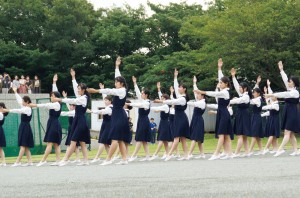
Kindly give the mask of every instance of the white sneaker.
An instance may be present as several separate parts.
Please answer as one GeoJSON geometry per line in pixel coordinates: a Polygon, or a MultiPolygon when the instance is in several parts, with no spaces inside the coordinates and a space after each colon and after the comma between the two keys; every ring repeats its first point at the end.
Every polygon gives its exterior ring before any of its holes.
{"type": "Polygon", "coordinates": [[[258,152],[253,155],[256,156],[262,155],[263,152],[261,151],[258,152]]]}
{"type": "Polygon", "coordinates": [[[88,166],[89,164],[89,162],[87,161],[83,161],[78,164],[76,165],[79,166],[88,166]]]}
{"type": "Polygon", "coordinates": [[[98,165],[104,166],[112,164],[114,162],[111,160],[108,161],[106,160],[104,161],[100,164],[98,165]]]}
{"type": "Polygon", "coordinates": [[[212,155],[208,160],[210,161],[220,159],[220,155],[212,155]]]}
{"type": "Polygon", "coordinates": [[[251,152],[247,154],[246,157],[250,157],[255,153],[251,152]]]}
{"type": "Polygon", "coordinates": [[[194,158],[193,157],[192,153],[191,155],[188,155],[187,160],[194,158]]]}
{"type": "Polygon", "coordinates": [[[235,153],[230,157],[235,158],[237,158],[241,156],[240,154],[235,154],[235,153]]]}
{"type": "Polygon", "coordinates": [[[62,167],[63,166],[67,165],[69,162],[70,161],[65,161],[63,160],[59,162],[58,166],[62,167]]]}
{"type": "Polygon", "coordinates": [[[270,151],[270,155],[271,154],[277,153],[277,150],[274,150],[270,151]]]}
{"type": "Polygon", "coordinates": [[[148,161],[152,161],[158,158],[158,155],[154,155],[148,159],[150,160],[148,161]]]}
{"type": "Polygon", "coordinates": [[[24,167],[33,166],[35,164],[31,163],[26,163],[20,166],[24,167]]]}
{"type": "Polygon", "coordinates": [[[59,166],[59,161],[57,161],[55,162],[50,164],[50,166],[59,166]]]}
{"type": "Polygon", "coordinates": [[[282,151],[277,151],[275,155],[273,156],[276,157],[277,157],[283,154],[284,152],[285,154],[285,150],[280,150],[282,151]]]}
{"type": "Polygon", "coordinates": [[[91,163],[95,163],[100,161],[100,158],[95,158],[97,159],[93,159],[91,162],[91,163]]]}
{"type": "Polygon", "coordinates": [[[74,163],[80,163],[82,161],[79,159],[78,160],[74,160],[70,162],[73,164],[74,163]]]}
{"type": "MultiPolygon", "coordinates": [[[[165,153],[161,158],[161,160],[164,160],[167,156],[165,153]]],[[[300,151],[299,150],[299,152],[300,152],[300,151]]]]}
{"type": "Polygon", "coordinates": [[[118,155],[114,157],[113,158],[114,161],[120,159],[120,156],[118,155]]]}
{"type": "Polygon", "coordinates": [[[128,160],[128,162],[132,162],[136,160],[137,158],[137,156],[133,156],[135,157],[130,157],[128,160]]]}
{"type": "Polygon", "coordinates": [[[5,163],[1,163],[0,166],[1,168],[1,166],[6,167],[8,165],[5,163]]]}
{"type": "Polygon", "coordinates": [[[17,163],[16,162],[10,167],[16,167],[21,166],[21,162],[17,163]]]}
{"type": "Polygon", "coordinates": [[[262,155],[264,155],[270,152],[269,149],[264,149],[262,153],[262,155]]]}
{"type": "Polygon", "coordinates": [[[128,165],[128,161],[126,160],[122,160],[116,163],[114,164],[119,165],[128,165]]]}
{"type": "Polygon", "coordinates": [[[148,156],[139,160],[140,162],[149,161],[150,158],[148,156]]]}
{"type": "Polygon", "coordinates": [[[48,162],[46,161],[41,162],[43,161],[41,161],[35,166],[39,167],[44,165],[48,162]]]}
{"type": "Polygon", "coordinates": [[[169,155],[165,157],[167,158],[164,159],[164,161],[168,161],[173,157],[169,155]]]}
{"type": "Polygon", "coordinates": [[[292,153],[291,152],[290,156],[297,156],[298,154],[298,152],[296,151],[292,153]]]}
{"type": "Polygon", "coordinates": [[[232,159],[232,156],[226,155],[222,157],[219,158],[222,160],[232,159]]]}
{"type": "Polygon", "coordinates": [[[182,158],[178,158],[177,161],[189,160],[187,159],[189,158],[184,157],[180,157],[182,158]]]}
{"type": "Polygon", "coordinates": [[[225,152],[222,152],[220,155],[220,157],[223,157],[227,155],[225,152]]]}
{"type": "Polygon", "coordinates": [[[175,158],[179,159],[181,157],[179,153],[178,155],[175,156],[175,158]]]}

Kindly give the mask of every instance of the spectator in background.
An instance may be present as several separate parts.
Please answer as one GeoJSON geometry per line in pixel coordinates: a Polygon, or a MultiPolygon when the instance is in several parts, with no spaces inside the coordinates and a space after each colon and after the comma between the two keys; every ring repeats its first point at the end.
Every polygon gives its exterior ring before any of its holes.
{"type": "Polygon", "coordinates": [[[33,83],[31,79],[30,81],[30,78],[27,74],[26,79],[26,85],[27,91],[30,95],[32,92],[32,85],[33,83]]]}
{"type": "Polygon", "coordinates": [[[37,75],[35,75],[33,85],[34,93],[36,94],[37,93],[41,93],[41,83],[37,75]]]}
{"type": "Polygon", "coordinates": [[[0,93],[2,93],[3,81],[3,77],[0,73],[0,93]]]}
{"type": "Polygon", "coordinates": [[[24,75],[21,75],[21,79],[19,81],[20,85],[19,89],[19,93],[24,94],[26,94],[27,93],[26,82],[24,75]]]}
{"type": "Polygon", "coordinates": [[[12,83],[11,87],[16,87],[18,91],[20,87],[20,83],[17,75],[15,75],[15,77],[12,83]]]}
{"type": "Polygon", "coordinates": [[[151,134],[151,143],[154,144],[156,140],[156,138],[157,124],[154,122],[154,118],[151,118],[150,120],[151,134]]]}
{"type": "Polygon", "coordinates": [[[7,94],[9,89],[10,89],[11,85],[11,79],[9,75],[5,72],[4,71],[4,75],[2,83],[2,93],[7,94]]]}

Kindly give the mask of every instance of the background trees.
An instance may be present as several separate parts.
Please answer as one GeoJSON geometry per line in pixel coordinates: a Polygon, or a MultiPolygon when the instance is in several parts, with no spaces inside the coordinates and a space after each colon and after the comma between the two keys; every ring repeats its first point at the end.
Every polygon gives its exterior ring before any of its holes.
{"type": "Polygon", "coordinates": [[[218,0],[205,11],[200,5],[174,4],[167,6],[148,4],[154,13],[151,17],[146,15],[144,7],[133,9],[128,6],[122,9],[118,8],[94,10],[92,5],[83,0],[26,0],[22,1],[12,0],[0,0],[0,72],[6,71],[13,75],[18,74],[39,75],[43,81],[43,92],[50,92],[53,73],[58,73],[60,77],[59,88],[66,88],[71,91],[71,85],[68,69],[73,66],[77,72],[78,80],[86,83],[91,87],[97,87],[99,82],[104,82],[107,87],[113,87],[114,60],[119,55],[123,57],[123,64],[122,73],[132,88],[131,75],[138,76],[138,85],[151,89],[154,93],[151,97],[155,97],[156,82],[160,80],[166,92],[172,83],[174,67],[180,70],[179,80],[191,86],[193,74],[199,78],[199,87],[209,90],[215,87],[217,75],[217,59],[222,56],[224,63],[224,72],[228,75],[231,67],[237,67],[239,79],[253,83],[257,75],[262,75],[263,79],[270,78],[275,91],[285,88],[279,77],[277,62],[282,59],[287,73],[300,76],[299,58],[300,54],[300,24],[298,20],[300,16],[300,0],[218,0]]]}

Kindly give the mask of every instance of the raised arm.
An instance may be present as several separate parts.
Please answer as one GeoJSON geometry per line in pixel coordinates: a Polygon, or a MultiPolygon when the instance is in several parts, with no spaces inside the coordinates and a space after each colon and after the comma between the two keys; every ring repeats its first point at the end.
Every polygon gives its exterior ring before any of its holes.
{"type": "MultiPolygon", "coordinates": [[[[104,89],[105,88],[104,85],[105,84],[99,83],[99,85],[100,89],[104,89]]],[[[107,95],[108,94],[102,93],[102,95],[103,101],[107,95]]]]}
{"type": "Polygon", "coordinates": [[[161,87],[160,82],[157,82],[157,87],[159,99],[161,100],[162,96],[161,87]]]}
{"type": "Polygon", "coordinates": [[[256,83],[253,89],[258,88],[259,88],[259,85],[261,81],[261,77],[260,74],[257,78],[256,83]]]}
{"type": "Polygon", "coordinates": [[[124,88],[115,89],[111,89],[105,88],[107,89],[102,89],[98,90],[98,92],[104,94],[117,96],[121,99],[125,98],[126,96],[126,89],[124,88]]]}
{"type": "Polygon", "coordinates": [[[75,75],[76,75],[75,71],[76,70],[72,69],[71,68],[70,73],[72,77],[72,84],[75,96],[77,97],[81,96],[78,94],[78,83],[77,83],[75,75]]]}
{"type": "Polygon", "coordinates": [[[119,57],[116,59],[115,66],[115,78],[119,76],[121,76],[121,74],[119,68],[121,64],[121,57],[119,57]]]}
{"type": "Polygon", "coordinates": [[[20,107],[24,107],[23,104],[23,100],[19,94],[17,93],[17,89],[18,88],[14,87],[12,88],[15,94],[15,95],[17,102],[20,106],[20,107]]]}
{"type": "Polygon", "coordinates": [[[204,109],[205,109],[206,105],[205,100],[200,100],[195,102],[191,101],[187,102],[187,105],[199,108],[204,109]]]}
{"type": "Polygon", "coordinates": [[[236,71],[233,67],[231,70],[231,73],[234,86],[235,89],[239,96],[241,96],[242,95],[239,90],[239,84],[236,78],[236,71]]]}
{"type": "Polygon", "coordinates": [[[221,57],[218,61],[218,81],[220,81],[223,76],[224,76],[222,70],[223,62],[221,57]]]}
{"type": "Polygon", "coordinates": [[[141,93],[138,86],[136,81],[137,81],[135,77],[133,76],[132,75],[132,79],[134,86],[135,91],[138,99],[141,100],[142,100],[141,93]]]}
{"type": "Polygon", "coordinates": [[[58,79],[58,75],[56,73],[53,78],[52,91],[53,92],[58,92],[58,89],[56,83],[58,79]]]}
{"type": "MultiPolygon", "coordinates": [[[[193,88],[194,90],[198,90],[197,83],[197,79],[195,75],[193,78],[193,88]]],[[[194,95],[196,102],[197,100],[197,96],[195,92],[194,91],[194,95]]]]}
{"type": "Polygon", "coordinates": [[[285,85],[287,90],[289,89],[288,84],[288,78],[286,74],[283,69],[283,64],[281,60],[280,62],[279,60],[278,65],[282,79],[285,85]]]}
{"type": "Polygon", "coordinates": [[[176,98],[178,98],[180,95],[178,89],[179,89],[179,85],[177,77],[178,77],[178,71],[176,68],[174,71],[174,89],[176,98]]]}

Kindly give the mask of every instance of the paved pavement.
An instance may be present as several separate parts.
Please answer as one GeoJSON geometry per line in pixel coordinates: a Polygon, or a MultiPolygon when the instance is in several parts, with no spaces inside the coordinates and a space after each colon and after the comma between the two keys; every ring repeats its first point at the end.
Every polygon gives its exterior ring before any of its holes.
{"type": "Polygon", "coordinates": [[[177,161],[173,160],[168,162],[157,160],[150,162],[133,162],[126,166],[114,165],[106,166],[92,165],[84,167],[79,167],[74,165],[70,165],[63,167],[52,167],[48,165],[41,167],[0,167],[0,197],[69,197],[74,196],[78,197],[82,196],[89,197],[298,197],[300,193],[300,156],[292,157],[285,154],[277,158],[270,156],[257,157],[210,161],[201,159],[202,160],[177,161]]]}

